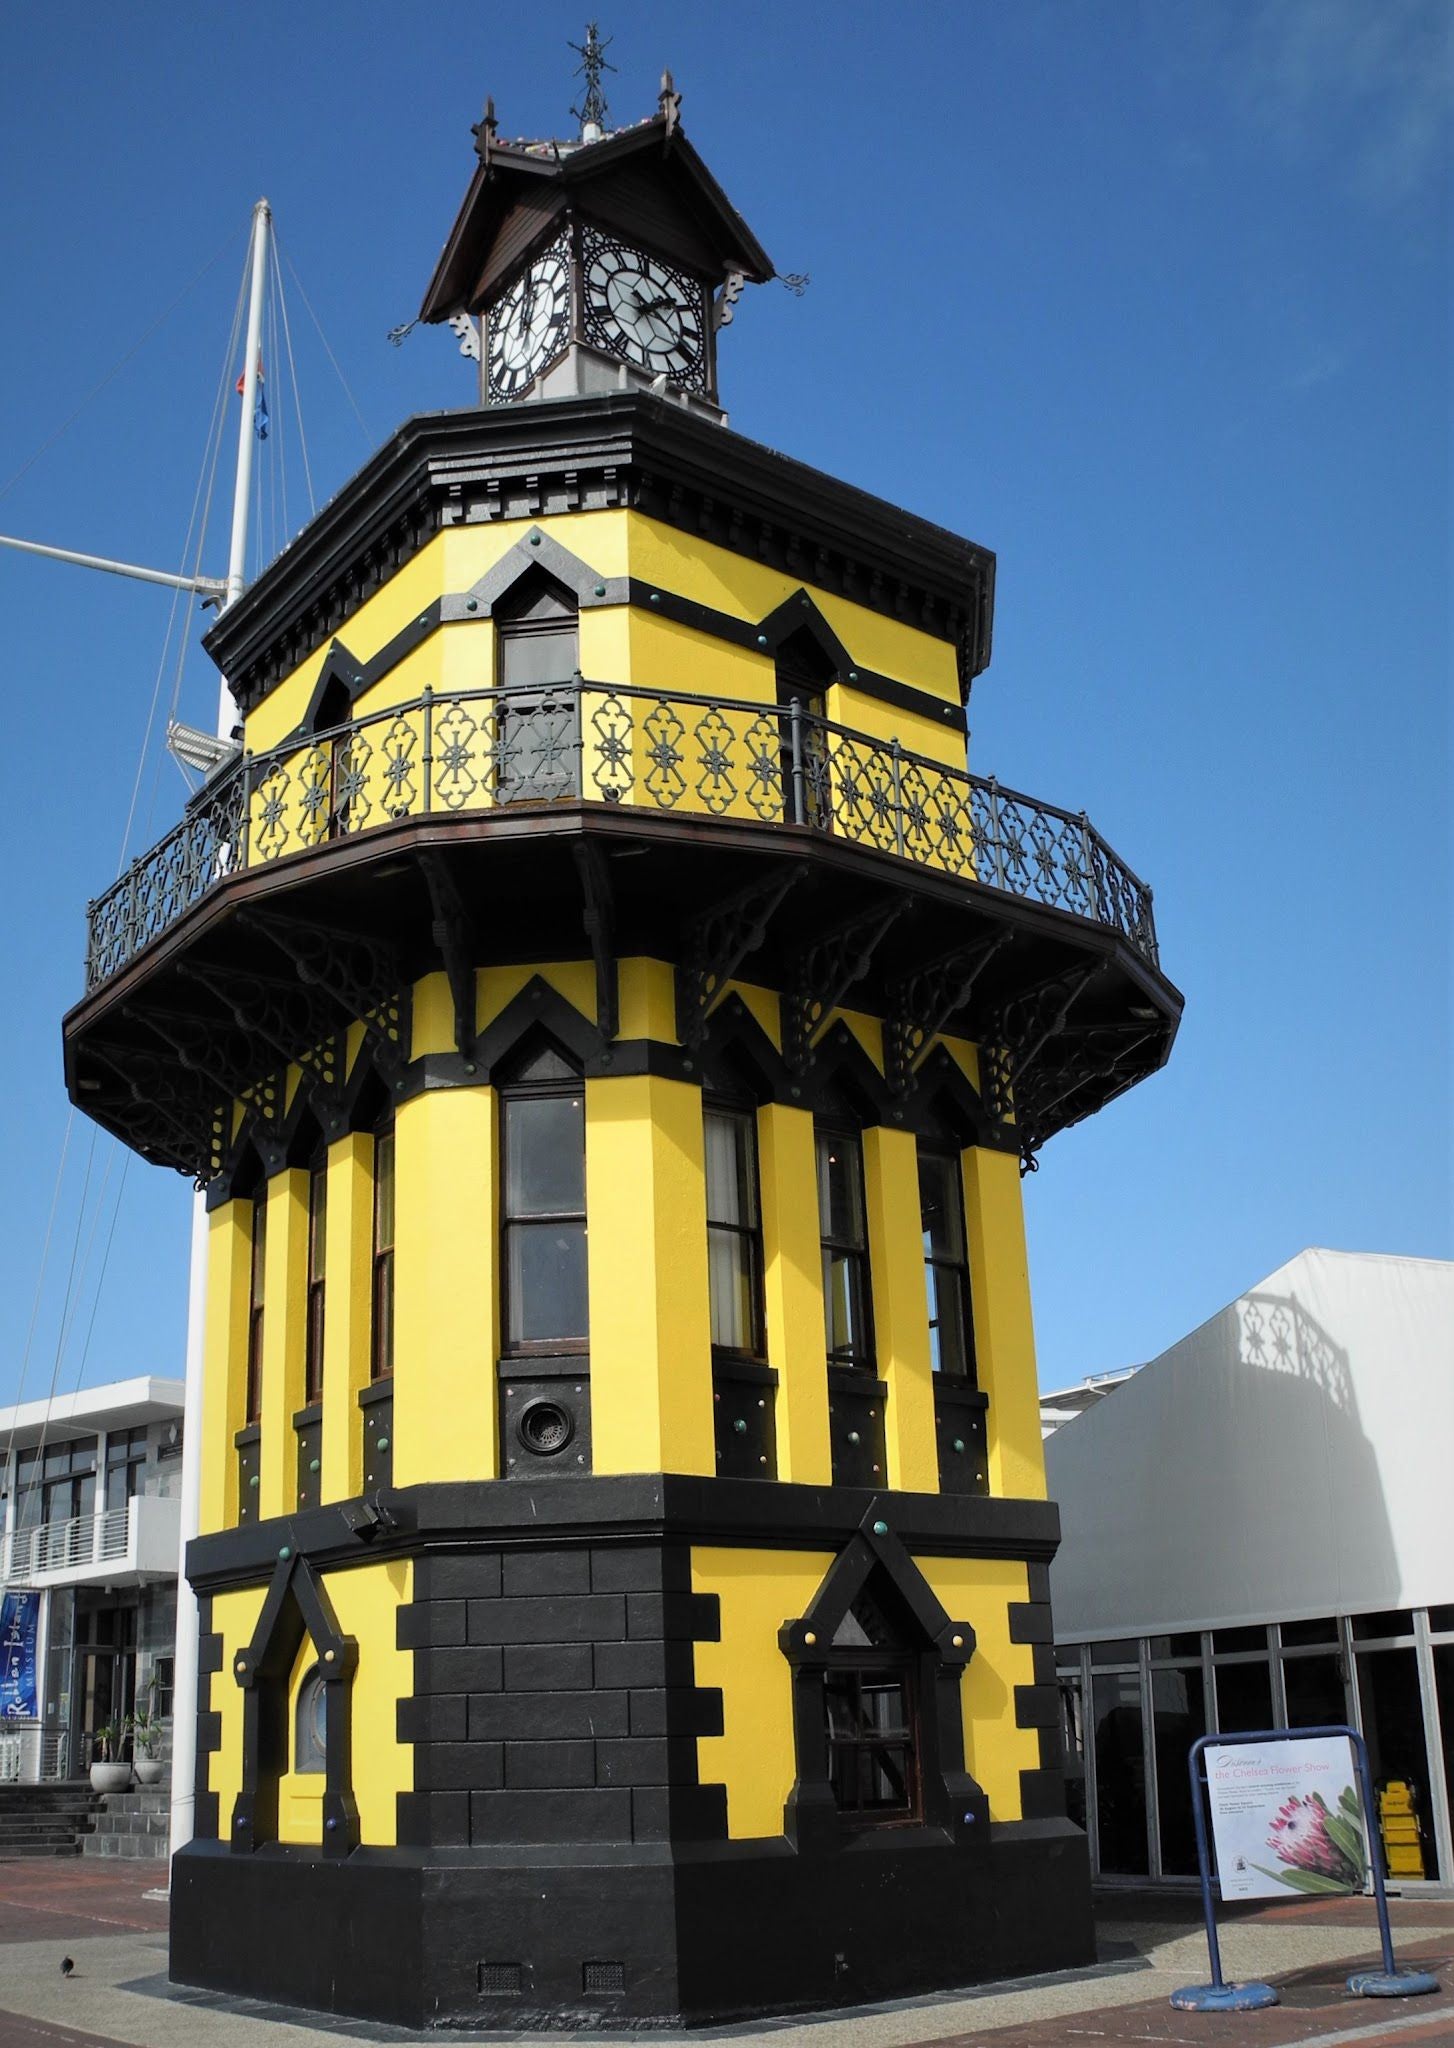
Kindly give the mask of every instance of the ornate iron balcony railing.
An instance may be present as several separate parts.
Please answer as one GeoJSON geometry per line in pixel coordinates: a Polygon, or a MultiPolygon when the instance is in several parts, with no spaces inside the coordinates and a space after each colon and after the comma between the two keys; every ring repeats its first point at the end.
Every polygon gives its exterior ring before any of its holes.
{"type": "Polygon", "coordinates": [[[90,906],[86,990],[100,987],[227,876],[398,821],[562,801],[807,828],[1086,919],[1119,932],[1154,967],[1158,959],[1150,891],[1081,814],[1076,815],[793,707],[649,691],[579,679],[529,690],[433,693],[255,756],[244,755],[199,792],[182,821],[90,906]]]}

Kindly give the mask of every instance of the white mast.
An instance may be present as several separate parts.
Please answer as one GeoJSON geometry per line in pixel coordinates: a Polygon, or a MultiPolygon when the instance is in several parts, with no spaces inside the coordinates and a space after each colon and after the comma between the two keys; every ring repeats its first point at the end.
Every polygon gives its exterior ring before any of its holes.
{"type": "MultiPolygon", "coordinates": [[[[199,1532],[208,1237],[206,1198],[199,1193],[194,1200],[188,1304],[179,1564],[173,1698],[173,1735],[169,1853],[173,1855],[193,1837],[195,1821],[196,1713],[199,1626],[198,1603],[184,1572],[186,1547],[199,1532]]],[[[265,197],[254,207],[250,255],[251,271],[229,564],[222,611],[237,601],[244,591],[253,466],[259,362],[271,216],[265,197]]],[[[219,691],[218,738],[230,742],[238,717],[237,706],[225,677],[219,691]]]]}
{"type": "Polygon", "coordinates": [[[197,592],[202,595],[216,598],[227,594],[229,585],[220,579],[197,575],[175,574],[1,534],[0,545],[75,565],[93,568],[156,584],[197,592]]]}

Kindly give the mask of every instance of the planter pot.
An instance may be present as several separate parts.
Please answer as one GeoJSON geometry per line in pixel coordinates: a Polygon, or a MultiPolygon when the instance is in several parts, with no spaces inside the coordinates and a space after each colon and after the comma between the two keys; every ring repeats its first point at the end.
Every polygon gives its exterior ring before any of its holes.
{"type": "Polygon", "coordinates": [[[141,1786],[150,1786],[158,1784],[164,1776],[165,1764],[161,1757],[137,1756],[133,1761],[133,1767],[137,1781],[141,1786]]]}
{"type": "Polygon", "coordinates": [[[90,1767],[90,1780],[93,1790],[99,1793],[124,1793],[129,1787],[131,1779],[131,1766],[128,1761],[114,1762],[95,1762],[90,1767]]]}

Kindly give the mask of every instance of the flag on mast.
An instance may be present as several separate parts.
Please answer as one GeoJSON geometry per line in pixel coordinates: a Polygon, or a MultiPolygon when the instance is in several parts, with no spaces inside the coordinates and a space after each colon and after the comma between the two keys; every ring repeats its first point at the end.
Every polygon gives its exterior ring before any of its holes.
{"type": "MultiPolygon", "coordinates": [[[[268,439],[269,419],[265,391],[263,359],[259,352],[257,368],[257,378],[254,415],[254,427],[257,439],[262,440],[268,439]]],[[[245,370],[239,374],[236,385],[237,394],[241,397],[245,394],[246,374],[245,370]]]]}

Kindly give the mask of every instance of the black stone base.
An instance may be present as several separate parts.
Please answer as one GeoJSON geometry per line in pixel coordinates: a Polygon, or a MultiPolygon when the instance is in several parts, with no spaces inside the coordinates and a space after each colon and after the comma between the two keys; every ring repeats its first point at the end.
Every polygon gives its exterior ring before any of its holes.
{"type": "Polygon", "coordinates": [[[695,1853],[581,1848],[567,1864],[560,1849],[516,1850],[497,1863],[469,1850],[450,1863],[440,1853],[360,1849],[343,1861],[274,1846],[243,1857],[213,1843],[193,1842],[172,1863],[171,1976],[178,1983],[418,2028],[598,2029],[685,2025],[870,2002],[1090,1963],[1095,1957],[1085,1836],[1063,1819],[991,1825],[988,1839],[957,1847],[935,1831],[910,1828],[866,1833],[833,1855],[800,1855],[785,1840],[721,1843],[695,1853]]]}

